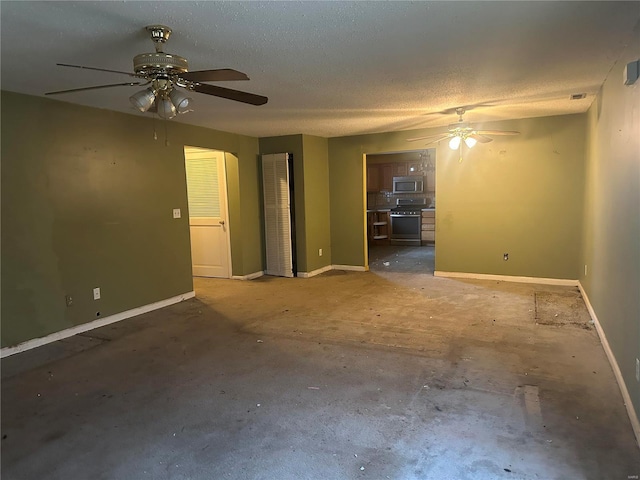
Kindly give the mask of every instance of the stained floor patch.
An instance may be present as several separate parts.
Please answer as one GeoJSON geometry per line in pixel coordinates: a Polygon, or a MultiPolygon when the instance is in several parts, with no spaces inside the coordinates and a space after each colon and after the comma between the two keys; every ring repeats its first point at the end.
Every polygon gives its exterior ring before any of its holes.
{"type": "Polygon", "coordinates": [[[588,329],[592,329],[592,325],[590,317],[582,297],[579,291],[534,291],[535,309],[535,322],[542,325],[565,326],[570,326],[588,329]]]}

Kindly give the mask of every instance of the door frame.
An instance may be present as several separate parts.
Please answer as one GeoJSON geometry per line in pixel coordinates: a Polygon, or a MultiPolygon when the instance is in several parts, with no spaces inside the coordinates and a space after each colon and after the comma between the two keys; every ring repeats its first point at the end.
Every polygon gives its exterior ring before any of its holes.
{"type": "MultiPolygon", "coordinates": [[[[362,176],[363,209],[363,218],[364,223],[363,227],[364,237],[364,261],[365,271],[369,271],[369,254],[368,233],[367,198],[367,155],[375,155],[396,154],[410,152],[419,152],[425,150],[435,150],[434,155],[436,164],[434,184],[435,191],[437,196],[438,189],[437,186],[438,171],[437,166],[437,147],[431,147],[426,149],[414,149],[383,151],[372,151],[362,154],[362,176]]],[[[435,271],[435,261],[437,245],[434,242],[434,273],[435,271]]]]}
{"type": "MultiPolygon", "coordinates": [[[[186,153],[185,149],[190,148],[214,152],[222,154],[222,176],[218,181],[218,185],[221,197],[224,197],[224,207],[225,223],[224,227],[227,245],[227,250],[226,254],[229,268],[229,272],[227,277],[217,277],[220,278],[225,278],[229,279],[233,277],[233,268],[231,252],[231,237],[230,232],[229,209],[228,184],[227,175],[227,154],[235,155],[233,153],[218,149],[209,147],[205,147],[194,145],[185,145],[183,147],[183,163],[185,175],[185,193],[187,193],[187,210],[189,241],[189,252],[191,257],[191,237],[190,219],[188,201],[188,186],[186,174],[186,153]]],[[[190,263],[191,271],[191,275],[193,278],[193,258],[190,263]]]]}

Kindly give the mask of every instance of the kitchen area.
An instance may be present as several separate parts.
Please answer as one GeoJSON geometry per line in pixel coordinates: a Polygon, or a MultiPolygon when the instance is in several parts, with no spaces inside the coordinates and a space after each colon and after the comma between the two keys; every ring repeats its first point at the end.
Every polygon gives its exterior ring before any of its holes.
{"type": "Polygon", "coordinates": [[[435,222],[436,174],[435,149],[371,155],[366,156],[367,188],[367,231],[370,268],[375,269],[381,267],[386,269],[401,270],[408,268],[433,271],[435,247],[435,222]]]}

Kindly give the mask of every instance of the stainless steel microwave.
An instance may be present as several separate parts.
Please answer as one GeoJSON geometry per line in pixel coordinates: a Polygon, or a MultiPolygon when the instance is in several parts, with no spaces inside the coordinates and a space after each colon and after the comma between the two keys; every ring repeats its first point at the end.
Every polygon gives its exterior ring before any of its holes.
{"type": "Polygon", "coordinates": [[[424,176],[411,176],[393,177],[393,193],[423,193],[424,189],[424,176]]]}

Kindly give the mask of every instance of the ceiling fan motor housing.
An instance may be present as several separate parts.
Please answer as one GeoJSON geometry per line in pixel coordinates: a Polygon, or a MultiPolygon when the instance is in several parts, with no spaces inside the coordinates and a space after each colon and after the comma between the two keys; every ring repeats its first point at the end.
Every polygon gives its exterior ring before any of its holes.
{"type": "Polygon", "coordinates": [[[186,59],[177,55],[160,52],[155,53],[144,53],[135,56],[133,60],[134,71],[138,74],[142,76],[160,74],[167,74],[171,75],[184,73],[188,71],[188,64],[186,59]]]}

